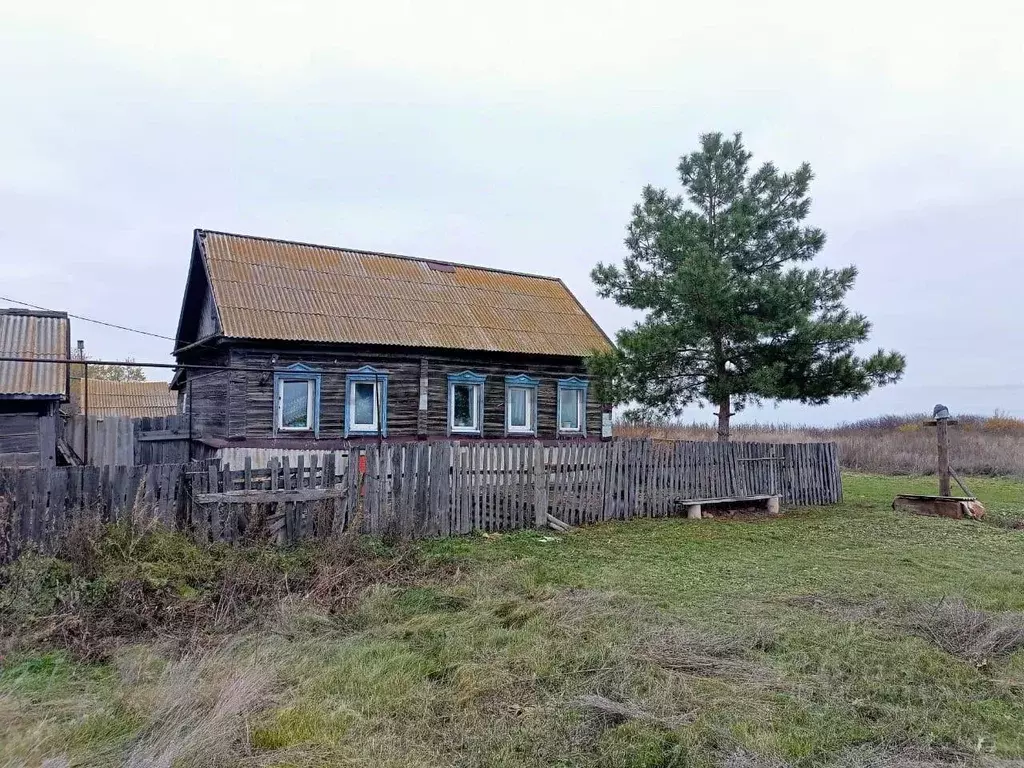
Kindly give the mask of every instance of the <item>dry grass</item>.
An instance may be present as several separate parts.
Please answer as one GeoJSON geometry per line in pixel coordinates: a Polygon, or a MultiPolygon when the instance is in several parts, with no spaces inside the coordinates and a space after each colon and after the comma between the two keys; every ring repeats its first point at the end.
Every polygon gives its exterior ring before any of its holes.
{"type": "Polygon", "coordinates": [[[768,650],[775,639],[770,630],[756,626],[743,635],[728,635],[687,626],[676,625],[656,630],[640,639],[635,650],[637,656],[664,669],[697,677],[723,678],[761,686],[778,681],[768,668],[746,657],[756,650],[768,650]]]}
{"type": "Polygon", "coordinates": [[[905,624],[910,630],[951,654],[980,666],[987,665],[991,660],[1007,656],[1024,647],[1024,614],[1010,612],[992,614],[971,607],[961,598],[943,600],[933,606],[920,606],[910,611],[905,620],[905,624]]]}
{"type": "Polygon", "coordinates": [[[771,757],[758,754],[745,749],[740,748],[729,752],[721,761],[721,768],[788,768],[786,763],[776,757],[771,757]]]}
{"type": "Polygon", "coordinates": [[[788,596],[782,602],[791,606],[815,611],[831,618],[843,621],[859,621],[881,617],[888,610],[888,604],[882,600],[859,601],[837,596],[813,595],[788,596]]]}
{"type": "Polygon", "coordinates": [[[669,729],[675,729],[686,723],[691,722],[696,716],[695,712],[665,717],[657,715],[647,711],[634,702],[622,702],[614,701],[603,696],[592,694],[587,694],[579,698],[578,703],[580,707],[590,712],[595,713],[609,725],[614,725],[633,720],[649,723],[669,729]]]}
{"type": "MultiPolygon", "coordinates": [[[[843,468],[868,473],[895,475],[932,474],[936,471],[935,430],[922,424],[929,417],[923,413],[899,416],[885,416],[830,428],[815,428],[791,425],[735,425],[732,430],[733,440],[755,442],[807,442],[834,441],[840,445],[840,460],[843,468]]],[[[959,416],[960,425],[950,429],[950,452],[952,465],[962,475],[991,476],[1024,476],[1024,420],[998,415],[993,417],[959,416]]],[[[662,439],[712,441],[717,439],[716,429],[710,425],[696,424],[663,423],[616,424],[616,435],[662,439]]]]}
{"type": "Polygon", "coordinates": [[[129,768],[198,768],[226,764],[249,752],[247,718],[267,704],[274,679],[273,664],[267,659],[240,662],[230,643],[215,651],[194,652],[169,665],[148,697],[145,708],[151,719],[135,739],[126,756],[125,765],[129,768]]]}
{"type": "Polygon", "coordinates": [[[870,620],[905,630],[933,643],[947,653],[981,667],[997,659],[1008,657],[1024,647],[1024,614],[1015,612],[990,613],[970,606],[962,597],[946,597],[936,603],[892,603],[881,600],[857,601],[846,598],[817,595],[802,595],[783,599],[784,603],[791,606],[815,611],[837,620],[855,622],[870,620]]]}

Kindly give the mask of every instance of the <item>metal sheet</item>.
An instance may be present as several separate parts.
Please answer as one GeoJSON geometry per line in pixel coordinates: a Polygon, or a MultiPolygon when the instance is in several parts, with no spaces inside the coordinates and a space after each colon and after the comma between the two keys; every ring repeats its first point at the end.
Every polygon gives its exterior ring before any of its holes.
{"type": "Polygon", "coordinates": [[[529,353],[580,357],[610,348],[609,340],[559,279],[454,264],[451,270],[432,269],[428,261],[386,254],[364,252],[205,231],[200,234],[224,334],[229,337],[340,343],[357,343],[529,353]]]}
{"type": "MultiPolygon", "coordinates": [[[[113,416],[146,417],[172,416],[177,414],[177,394],[170,390],[168,382],[127,382],[109,381],[89,378],[89,416],[113,416]]],[[[73,399],[81,410],[82,404],[82,379],[72,379],[73,399]]]]}
{"type": "MultiPolygon", "coordinates": [[[[0,356],[60,359],[66,359],[69,353],[70,329],[67,314],[15,309],[0,309],[0,356]]],[[[14,396],[67,397],[67,373],[65,364],[46,363],[42,362],[26,363],[0,362],[0,396],[14,396]]]]}

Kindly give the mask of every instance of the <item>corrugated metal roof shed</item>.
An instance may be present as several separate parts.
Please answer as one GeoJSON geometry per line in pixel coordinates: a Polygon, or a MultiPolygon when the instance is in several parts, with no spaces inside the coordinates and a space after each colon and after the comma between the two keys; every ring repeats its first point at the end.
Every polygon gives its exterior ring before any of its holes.
{"type": "MultiPolygon", "coordinates": [[[[63,313],[16,309],[0,309],[0,357],[25,357],[51,359],[67,359],[70,352],[70,327],[67,315],[63,313]]],[[[50,363],[0,362],[0,397],[10,396],[67,397],[67,365],[50,363]]]]}
{"type": "Polygon", "coordinates": [[[338,343],[357,343],[578,356],[610,348],[609,340],[561,280],[477,267],[435,262],[393,255],[297,243],[199,230],[198,234],[212,286],[222,332],[227,337],[338,343]]]}
{"type": "MultiPolygon", "coordinates": [[[[177,412],[177,395],[169,389],[168,382],[156,382],[112,381],[89,378],[89,397],[88,412],[90,416],[126,416],[135,417],[174,416],[177,412]]],[[[85,406],[82,396],[82,379],[74,379],[72,385],[75,402],[80,410],[85,406]]]]}

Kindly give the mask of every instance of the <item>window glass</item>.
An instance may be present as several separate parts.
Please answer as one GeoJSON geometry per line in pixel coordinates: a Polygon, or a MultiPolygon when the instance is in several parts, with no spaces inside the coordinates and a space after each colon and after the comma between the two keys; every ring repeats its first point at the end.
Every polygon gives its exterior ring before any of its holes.
{"type": "Polygon", "coordinates": [[[580,427],[580,404],[583,394],[581,390],[569,389],[561,389],[559,392],[559,402],[558,406],[559,414],[559,426],[561,430],[570,431],[579,431],[580,427]]]}
{"type": "Polygon", "coordinates": [[[477,427],[476,420],[476,395],[477,385],[463,384],[452,384],[452,391],[453,404],[452,409],[452,428],[474,429],[477,427]]]}
{"type": "Polygon", "coordinates": [[[306,429],[310,427],[309,421],[310,407],[310,381],[281,381],[282,390],[281,399],[281,427],[285,429],[306,429]]]}
{"type": "Polygon", "coordinates": [[[377,419],[375,390],[377,385],[373,382],[363,382],[355,381],[353,385],[353,425],[375,427],[377,419]]]}
{"type": "Polygon", "coordinates": [[[510,430],[529,431],[532,427],[532,410],[531,403],[533,390],[529,388],[512,387],[508,391],[508,422],[510,430]]]}

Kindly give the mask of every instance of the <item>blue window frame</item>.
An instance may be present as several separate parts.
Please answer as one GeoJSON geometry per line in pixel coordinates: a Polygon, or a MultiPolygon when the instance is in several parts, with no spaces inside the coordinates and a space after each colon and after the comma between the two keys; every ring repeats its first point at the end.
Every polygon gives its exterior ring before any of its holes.
{"type": "Polygon", "coordinates": [[[483,409],[485,376],[468,371],[448,375],[447,431],[449,435],[483,435],[483,409]]]}
{"type": "Polygon", "coordinates": [[[556,422],[558,435],[579,435],[584,436],[586,432],[587,394],[589,384],[587,380],[573,377],[558,381],[556,422]]]}
{"type": "Polygon", "coordinates": [[[388,373],[368,365],[347,373],[346,380],[344,435],[376,435],[387,436],[387,406],[388,373]]]}
{"type": "Polygon", "coordinates": [[[300,363],[296,363],[274,373],[274,432],[313,432],[315,436],[319,436],[319,423],[321,380],[321,374],[315,369],[300,363]]]}
{"type": "Polygon", "coordinates": [[[505,429],[506,435],[537,435],[537,391],[540,381],[523,374],[505,377],[505,429]]]}

